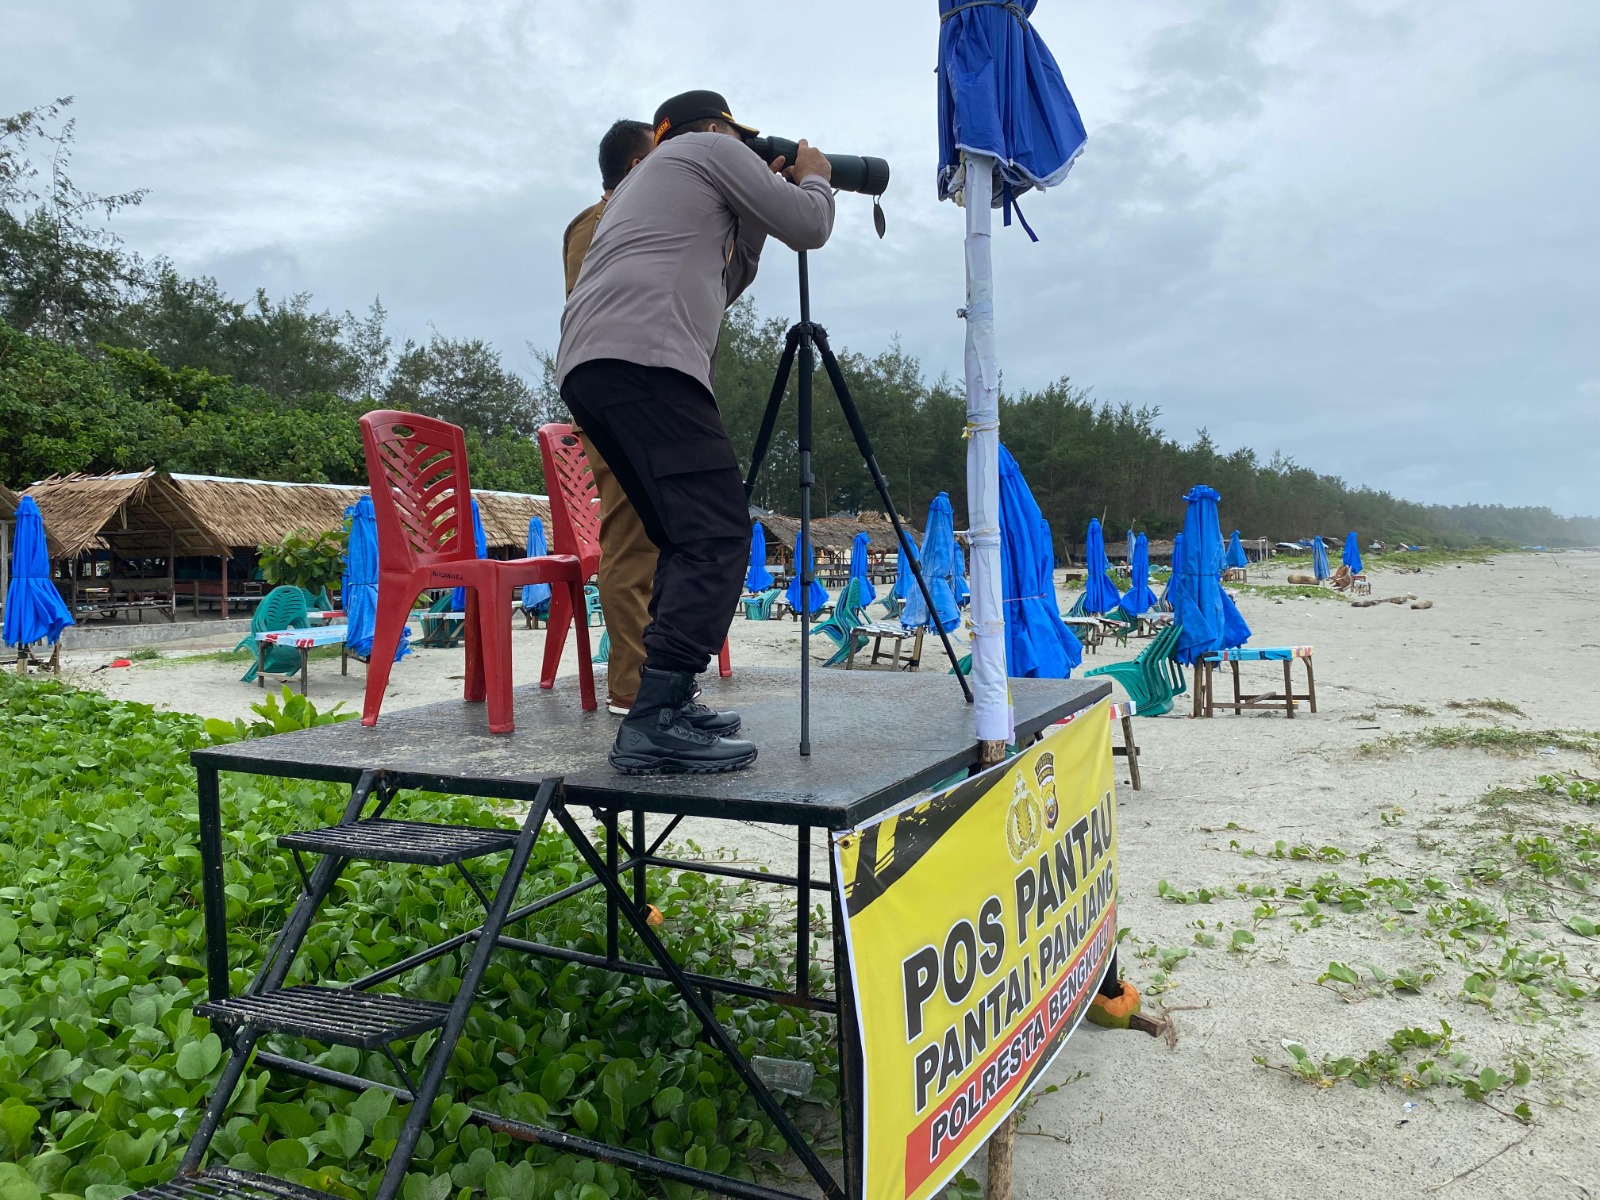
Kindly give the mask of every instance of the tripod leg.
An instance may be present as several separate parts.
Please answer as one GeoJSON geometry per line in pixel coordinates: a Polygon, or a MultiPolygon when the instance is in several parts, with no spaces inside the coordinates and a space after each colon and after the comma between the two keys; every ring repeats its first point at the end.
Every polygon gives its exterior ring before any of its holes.
{"type": "Polygon", "coordinates": [[[745,483],[747,502],[752,498],[758,474],[768,452],[800,338],[800,326],[796,325],[789,330],[752,454],[751,464],[745,483]]]}
{"type": "MultiPolygon", "coordinates": [[[[824,367],[855,441],[883,502],[930,614],[935,614],[934,601],[921,569],[921,564],[915,548],[891,499],[887,480],[876,461],[869,437],[851,396],[841,370],[828,342],[826,333],[821,327],[813,325],[813,337],[824,367]]],[[[947,632],[939,628],[939,636],[967,702],[972,703],[973,697],[969,683],[957,666],[958,660],[947,632]]]]}

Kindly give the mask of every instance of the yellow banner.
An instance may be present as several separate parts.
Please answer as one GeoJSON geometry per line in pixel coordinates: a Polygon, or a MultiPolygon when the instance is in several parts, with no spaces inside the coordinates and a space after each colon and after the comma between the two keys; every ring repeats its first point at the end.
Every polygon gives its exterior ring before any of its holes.
{"type": "Polygon", "coordinates": [[[864,1057],[865,1200],[921,1200],[935,1195],[1034,1085],[1080,1021],[1105,972],[1115,941],[1115,812],[1108,703],[1103,701],[1059,726],[1028,751],[927,800],[833,835],[864,1057]]]}

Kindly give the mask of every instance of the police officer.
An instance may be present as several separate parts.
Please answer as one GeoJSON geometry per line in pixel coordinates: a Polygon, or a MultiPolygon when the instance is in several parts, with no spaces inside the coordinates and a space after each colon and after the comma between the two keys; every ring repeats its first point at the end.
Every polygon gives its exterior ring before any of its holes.
{"type": "Polygon", "coordinates": [[[794,164],[762,162],[743,142],[756,131],[736,122],[719,93],[694,90],[665,101],[654,117],[655,150],[615,187],[563,313],[557,373],[562,398],[617,477],[658,550],[641,678],[634,703],[619,729],[609,760],[622,773],[718,772],[743,768],[756,759],[755,745],[732,736],[740,727],[737,713],[718,713],[694,701],[695,679],[726,639],[740,593],[751,532],[739,465],[710,388],[722,313],[752,282],[768,235],[796,250],[820,248],[831,234],[834,211],[828,160],[802,140],[794,164]]]}

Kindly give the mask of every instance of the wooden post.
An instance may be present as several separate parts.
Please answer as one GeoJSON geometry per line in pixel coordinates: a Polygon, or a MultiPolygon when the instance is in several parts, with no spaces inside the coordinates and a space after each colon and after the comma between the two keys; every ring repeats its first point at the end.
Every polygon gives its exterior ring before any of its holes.
{"type": "Polygon", "coordinates": [[[169,622],[176,622],[176,596],[175,585],[176,581],[175,554],[175,531],[169,531],[168,564],[168,616],[169,622]]]}
{"type": "MultiPolygon", "coordinates": [[[[1015,1130],[1014,1117],[1008,1116],[993,1131],[987,1143],[987,1177],[984,1192],[985,1200],[1010,1200],[1012,1193],[1013,1157],[1015,1130]]],[[[1005,758],[1006,743],[1001,740],[981,740],[979,744],[979,768],[983,769],[1000,762],[1005,758]]]]}
{"type": "MultiPolygon", "coordinates": [[[[229,556],[225,549],[220,557],[221,567],[221,586],[220,619],[224,621],[228,620],[228,568],[229,556]]],[[[199,601],[197,588],[196,613],[196,620],[199,616],[199,601]]]]}

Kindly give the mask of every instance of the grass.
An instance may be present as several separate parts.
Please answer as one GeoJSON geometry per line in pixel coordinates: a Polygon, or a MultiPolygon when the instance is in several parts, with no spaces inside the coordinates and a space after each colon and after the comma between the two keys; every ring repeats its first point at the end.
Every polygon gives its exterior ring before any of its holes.
{"type": "Polygon", "coordinates": [[[1241,594],[1276,600],[1301,599],[1333,600],[1343,602],[1349,598],[1333,589],[1315,585],[1264,584],[1247,584],[1231,585],[1229,589],[1241,594]]]}
{"type": "Polygon", "coordinates": [[[1552,730],[1512,729],[1503,727],[1429,726],[1413,734],[1393,735],[1357,746],[1358,754],[1383,756],[1410,747],[1445,750],[1471,749],[1509,757],[1526,757],[1546,748],[1592,753],[1600,752],[1600,732],[1581,730],[1552,730]]]}
{"type": "Polygon", "coordinates": [[[1526,713],[1513,703],[1499,699],[1487,698],[1478,698],[1464,701],[1447,701],[1446,707],[1453,710],[1463,711],[1471,715],[1481,715],[1485,713],[1495,713],[1522,718],[1526,718],[1526,713]]]}
{"type": "Polygon", "coordinates": [[[1432,711],[1423,705],[1412,703],[1391,704],[1387,703],[1379,703],[1376,707],[1381,710],[1394,711],[1408,716],[1419,717],[1430,717],[1434,715],[1432,711]]]}
{"type": "MultiPolygon", "coordinates": [[[[146,646],[126,656],[141,665],[161,668],[183,666],[213,662],[238,665],[242,669],[248,665],[251,655],[248,650],[218,650],[199,653],[167,655],[146,646]]],[[[311,661],[338,659],[341,649],[335,645],[311,648],[310,653],[311,661]]]]}

